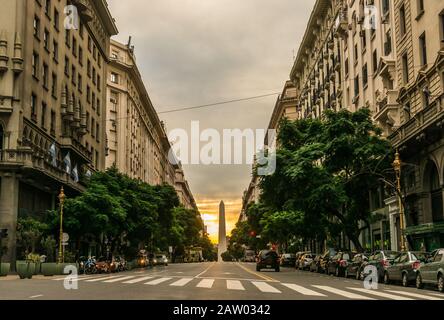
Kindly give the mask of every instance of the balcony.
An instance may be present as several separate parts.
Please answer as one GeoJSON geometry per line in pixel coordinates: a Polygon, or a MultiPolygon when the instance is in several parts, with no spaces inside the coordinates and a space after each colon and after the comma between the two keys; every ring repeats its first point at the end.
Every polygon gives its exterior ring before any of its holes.
{"type": "Polygon", "coordinates": [[[336,37],[341,36],[346,36],[348,33],[348,11],[346,10],[341,10],[338,15],[335,22],[334,31],[336,37]]]}
{"type": "Polygon", "coordinates": [[[78,141],[69,137],[63,137],[60,141],[60,145],[61,149],[66,150],[68,150],[73,154],[85,161],[83,162],[90,163],[91,161],[91,154],[89,150],[85,147],[81,145],[78,141]]]}

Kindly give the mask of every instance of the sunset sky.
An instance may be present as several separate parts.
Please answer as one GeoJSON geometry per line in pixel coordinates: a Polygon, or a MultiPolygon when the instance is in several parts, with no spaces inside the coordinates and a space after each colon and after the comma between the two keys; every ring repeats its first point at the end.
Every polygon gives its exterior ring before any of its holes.
{"type": "MultiPolygon", "coordinates": [[[[306,26],[314,0],[150,0],[108,0],[110,9],[120,33],[115,39],[126,44],[131,35],[139,68],[152,102],[160,117],[166,124],[167,131],[179,128],[189,132],[191,121],[199,121],[201,129],[212,128],[220,132],[224,129],[266,129],[278,95],[263,98],[174,113],[161,113],[173,109],[208,104],[281,92],[290,72],[294,57],[306,26]]],[[[227,233],[233,228],[240,214],[242,194],[251,180],[251,165],[184,165],[185,174],[212,239],[217,241],[218,206],[222,199],[226,205],[227,233]]]]}

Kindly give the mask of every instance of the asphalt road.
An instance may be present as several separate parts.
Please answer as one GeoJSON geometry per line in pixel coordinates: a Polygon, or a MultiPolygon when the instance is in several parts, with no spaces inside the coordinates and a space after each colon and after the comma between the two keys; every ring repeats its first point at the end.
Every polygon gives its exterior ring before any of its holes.
{"type": "Polygon", "coordinates": [[[366,290],[362,281],[341,278],[303,271],[298,271],[293,268],[282,268],[280,273],[269,271],[255,272],[255,264],[239,263],[202,263],[198,264],[172,264],[166,267],[157,267],[153,269],[137,270],[114,274],[110,274],[79,276],[76,282],[78,289],[68,290],[64,288],[65,277],[47,277],[39,276],[29,280],[20,280],[15,275],[0,279],[0,300],[151,300],[338,300],[444,300],[444,295],[431,288],[427,290],[418,290],[413,287],[407,288],[397,285],[386,285],[380,284],[377,290],[366,290]]]}

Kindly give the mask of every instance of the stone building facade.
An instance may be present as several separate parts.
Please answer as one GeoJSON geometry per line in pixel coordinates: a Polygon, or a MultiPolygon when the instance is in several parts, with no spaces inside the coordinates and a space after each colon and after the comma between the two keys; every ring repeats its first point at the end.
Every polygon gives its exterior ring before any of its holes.
{"type": "Polygon", "coordinates": [[[83,0],[0,0],[0,23],[0,227],[9,229],[6,260],[15,261],[16,228],[17,218],[32,216],[37,218],[49,209],[57,207],[57,195],[63,185],[68,196],[75,195],[84,190],[84,181],[93,171],[105,169],[105,113],[107,64],[109,55],[110,37],[118,32],[113,19],[104,0],[91,1],[83,0]]]}
{"type": "MultiPolygon", "coordinates": [[[[443,65],[444,4],[439,1],[399,0],[317,0],[315,4],[290,77],[296,88],[298,118],[319,117],[328,109],[337,111],[344,108],[351,111],[365,107],[370,109],[374,120],[383,130],[384,134],[400,152],[403,161],[402,174],[404,199],[407,221],[407,233],[410,247],[417,249],[424,246],[428,251],[444,244],[442,233],[444,168],[443,163],[443,120],[444,114],[442,104],[443,82],[443,65]]],[[[367,249],[399,249],[399,210],[395,198],[385,193],[385,186],[375,190],[369,190],[370,209],[381,218],[360,236],[367,249]]],[[[349,247],[351,243],[344,237],[338,240],[339,245],[349,247]]]]}

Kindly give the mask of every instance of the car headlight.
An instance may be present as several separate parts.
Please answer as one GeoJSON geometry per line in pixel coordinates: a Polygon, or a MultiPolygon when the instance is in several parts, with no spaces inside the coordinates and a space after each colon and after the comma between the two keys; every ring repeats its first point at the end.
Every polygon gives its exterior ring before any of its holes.
{"type": "Polygon", "coordinates": [[[168,262],[168,259],[165,259],[165,262],[168,262]]]}
{"type": "Polygon", "coordinates": [[[152,261],[155,263],[157,263],[157,260],[155,259],[152,261]]]}

